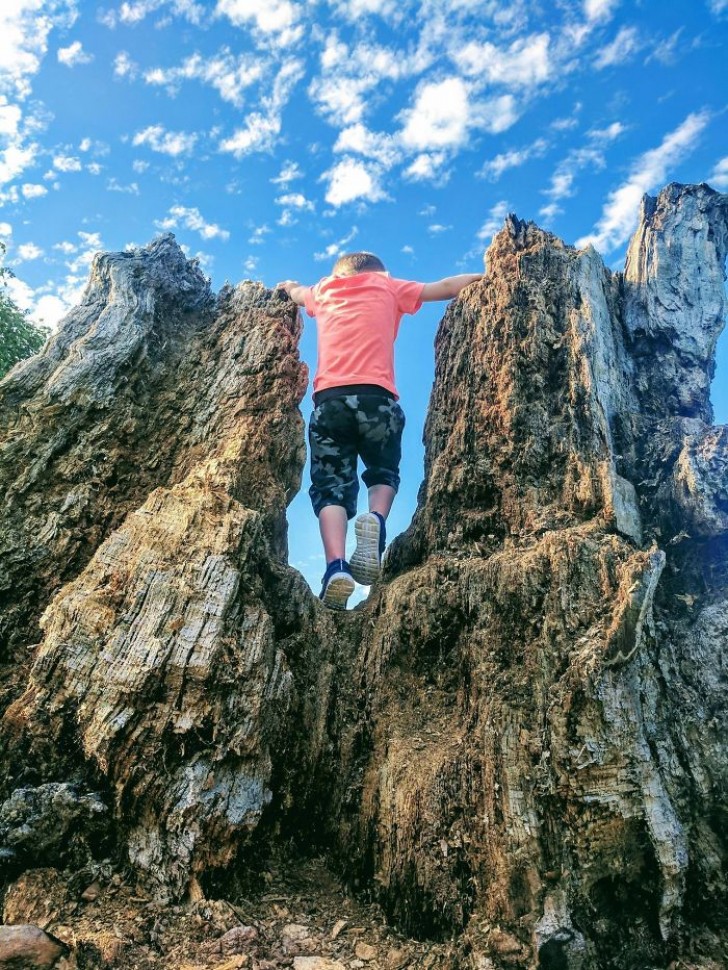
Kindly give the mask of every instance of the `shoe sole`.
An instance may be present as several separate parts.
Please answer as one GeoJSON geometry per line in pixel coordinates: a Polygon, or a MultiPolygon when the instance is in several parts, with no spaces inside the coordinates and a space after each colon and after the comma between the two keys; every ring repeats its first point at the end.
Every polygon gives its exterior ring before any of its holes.
{"type": "Polygon", "coordinates": [[[322,600],[323,604],[330,609],[341,610],[345,610],[349,596],[354,592],[355,586],[354,580],[349,576],[345,574],[341,574],[330,580],[323,595],[322,600]]]}
{"type": "Polygon", "coordinates": [[[379,547],[381,529],[379,519],[372,514],[365,513],[357,518],[355,524],[355,532],[357,544],[349,563],[352,574],[357,582],[365,586],[371,586],[379,577],[381,570],[379,547]]]}

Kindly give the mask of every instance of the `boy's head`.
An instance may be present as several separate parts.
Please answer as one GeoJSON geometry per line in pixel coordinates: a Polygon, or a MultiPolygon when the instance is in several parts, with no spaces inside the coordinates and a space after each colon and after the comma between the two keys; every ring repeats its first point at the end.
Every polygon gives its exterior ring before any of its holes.
{"type": "Polygon", "coordinates": [[[337,276],[352,276],[360,273],[369,272],[379,272],[386,271],[385,266],[379,258],[373,254],[368,252],[355,252],[340,256],[333,267],[332,275],[337,276]]]}

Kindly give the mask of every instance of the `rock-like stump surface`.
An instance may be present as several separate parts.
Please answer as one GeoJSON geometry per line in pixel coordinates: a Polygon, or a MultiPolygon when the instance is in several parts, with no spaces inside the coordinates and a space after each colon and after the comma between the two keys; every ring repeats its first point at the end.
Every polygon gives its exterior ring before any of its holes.
{"type": "MultiPolygon", "coordinates": [[[[0,381],[0,476],[8,499],[0,523],[0,632],[4,643],[3,795],[0,855],[8,880],[41,864],[18,833],[21,815],[45,833],[44,808],[60,791],[83,832],[66,852],[53,842],[57,866],[90,866],[113,845],[161,900],[229,891],[259,869],[266,850],[290,841],[327,851],[355,885],[372,893],[399,928],[431,941],[440,966],[642,970],[671,963],[714,969],[727,959],[728,911],[725,879],[728,697],[728,429],[710,425],[709,387],[718,336],[724,324],[728,198],[704,186],[670,186],[645,203],[623,275],[609,272],[593,249],[579,250],[512,216],[487,252],[487,274],[449,307],[437,335],[435,380],[425,432],[426,473],[412,526],[391,548],[383,580],[362,606],[348,616],[326,612],[285,560],[285,506],[298,488],[305,454],[299,405],[307,379],[296,349],[300,323],[290,301],[250,282],[215,296],[169,236],[133,253],[98,256],[84,301],[45,350],[0,381]]],[[[17,904],[17,920],[34,917],[33,907],[17,904]]]]}

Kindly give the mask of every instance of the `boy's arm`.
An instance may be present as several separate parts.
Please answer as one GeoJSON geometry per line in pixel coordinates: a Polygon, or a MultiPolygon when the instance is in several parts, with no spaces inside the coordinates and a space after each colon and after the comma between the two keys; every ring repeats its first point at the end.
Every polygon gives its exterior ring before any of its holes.
{"type": "Polygon", "coordinates": [[[291,299],[299,306],[305,306],[305,294],[309,287],[298,283],[297,281],[286,280],[278,283],[275,288],[285,290],[291,299]]]}
{"type": "Polygon", "coordinates": [[[482,274],[461,274],[455,276],[444,278],[436,282],[425,284],[423,289],[421,298],[423,302],[446,300],[456,297],[464,287],[470,283],[482,279],[482,274]]]}

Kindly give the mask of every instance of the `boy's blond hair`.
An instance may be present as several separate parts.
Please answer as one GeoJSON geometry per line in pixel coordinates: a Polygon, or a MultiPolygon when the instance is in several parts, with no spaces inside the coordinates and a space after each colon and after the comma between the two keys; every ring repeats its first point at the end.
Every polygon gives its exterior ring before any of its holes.
{"type": "Polygon", "coordinates": [[[371,253],[363,251],[345,254],[339,257],[333,267],[332,271],[332,275],[339,276],[349,276],[365,272],[377,272],[386,271],[386,268],[380,259],[375,255],[371,253]]]}

